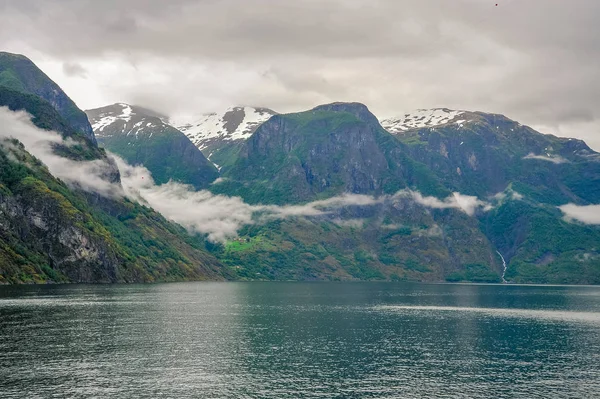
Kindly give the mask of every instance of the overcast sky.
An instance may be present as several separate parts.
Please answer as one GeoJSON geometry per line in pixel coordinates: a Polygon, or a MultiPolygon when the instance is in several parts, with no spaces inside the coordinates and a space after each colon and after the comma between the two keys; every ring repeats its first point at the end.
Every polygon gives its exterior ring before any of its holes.
{"type": "Polygon", "coordinates": [[[265,106],[280,112],[303,110],[330,101],[357,101],[365,103],[381,118],[420,108],[443,107],[501,113],[547,133],[585,138],[597,151],[600,146],[600,0],[155,0],[0,0],[0,49],[28,55],[83,108],[92,108],[120,101],[146,106],[171,115],[198,114],[237,105],[265,106]]]}

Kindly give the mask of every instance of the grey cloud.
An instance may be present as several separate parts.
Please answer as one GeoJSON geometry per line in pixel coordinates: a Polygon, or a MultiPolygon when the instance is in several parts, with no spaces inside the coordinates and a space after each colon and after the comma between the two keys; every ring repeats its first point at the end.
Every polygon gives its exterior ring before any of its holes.
{"type": "MultiPolygon", "coordinates": [[[[97,89],[103,102],[130,101],[171,113],[206,112],[238,103],[266,106],[281,112],[303,110],[328,101],[362,101],[383,118],[418,108],[444,107],[502,113],[523,123],[544,128],[545,133],[582,137],[600,149],[600,78],[597,72],[600,61],[600,2],[593,0],[454,0],[403,1],[399,0],[302,0],[298,1],[244,0],[179,0],[166,2],[157,0],[108,0],[101,2],[86,0],[23,0],[0,3],[0,46],[28,49],[58,61],[74,60],[90,70],[89,76],[99,80],[97,89]],[[101,62],[119,66],[110,74],[97,65],[101,62]],[[138,75],[124,72],[133,64],[138,75]]],[[[99,98],[87,99],[91,90],[82,90],[74,99],[86,102],[86,108],[102,105],[99,98]]]]}
{"type": "Polygon", "coordinates": [[[64,63],[63,64],[63,71],[65,75],[75,77],[79,77],[83,78],[87,77],[87,70],[78,63],[72,62],[66,62],[64,63]]]}
{"type": "Polygon", "coordinates": [[[452,208],[461,210],[470,216],[474,215],[478,208],[483,208],[483,210],[487,210],[491,209],[492,205],[486,202],[479,200],[477,197],[464,195],[456,192],[451,196],[443,200],[441,200],[435,197],[423,197],[420,193],[411,191],[402,192],[402,195],[407,194],[412,197],[415,202],[428,208],[441,209],[450,209],[452,208]]]}

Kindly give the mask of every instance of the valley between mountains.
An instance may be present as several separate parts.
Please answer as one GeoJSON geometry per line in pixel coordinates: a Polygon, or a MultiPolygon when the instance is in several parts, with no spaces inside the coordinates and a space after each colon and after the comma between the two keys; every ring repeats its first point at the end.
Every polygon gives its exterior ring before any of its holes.
{"type": "Polygon", "coordinates": [[[24,56],[0,52],[0,283],[97,282],[144,282],[198,280],[397,280],[449,282],[600,284],[600,155],[580,140],[543,134],[499,114],[440,108],[416,111],[381,120],[361,103],[332,103],[295,113],[281,114],[267,108],[236,106],[221,112],[180,119],[132,104],[118,103],[83,112],[55,83],[24,56]]]}

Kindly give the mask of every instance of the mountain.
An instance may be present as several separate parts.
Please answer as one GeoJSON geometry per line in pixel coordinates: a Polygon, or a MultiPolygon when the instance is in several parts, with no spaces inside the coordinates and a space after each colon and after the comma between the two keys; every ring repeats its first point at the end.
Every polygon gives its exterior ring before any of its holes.
{"type": "Polygon", "coordinates": [[[581,141],[542,134],[501,115],[444,109],[428,110],[379,121],[362,104],[334,102],[303,113],[275,116],[259,127],[240,149],[239,156],[231,168],[223,173],[224,180],[211,188],[214,192],[241,196],[250,203],[285,204],[327,200],[344,193],[366,194],[385,199],[374,204],[350,204],[316,217],[272,222],[269,227],[256,227],[241,231],[248,243],[239,248],[234,245],[221,257],[225,263],[236,265],[243,271],[262,275],[323,279],[323,270],[338,278],[388,278],[460,281],[499,281],[502,277],[514,282],[557,283],[600,283],[600,228],[567,220],[559,207],[566,204],[591,205],[600,203],[600,156],[581,141]],[[457,201],[477,201],[483,206],[467,217],[463,211],[443,206],[451,192],[457,201]],[[428,196],[425,200],[391,195],[399,189],[428,196]],[[302,264],[301,271],[289,265],[302,264]]]}
{"type": "Polygon", "coordinates": [[[93,132],[87,117],[63,91],[60,87],[45,74],[30,60],[26,56],[4,52],[0,52],[0,86],[26,93],[36,95],[49,102],[64,119],[76,130],[81,132],[91,141],[95,140],[93,132]]]}
{"type": "Polygon", "coordinates": [[[219,168],[226,166],[234,160],[237,152],[245,140],[249,138],[260,125],[278,113],[266,108],[244,107],[232,107],[221,113],[211,113],[189,120],[174,119],[169,122],[186,134],[191,141],[219,168]]]}
{"type": "Polygon", "coordinates": [[[155,181],[159,184],[166,183],[170,180],[192,185],[197,189],[207,188],[219,175],[217,169],[209,162],[198,148],[179,130],[163,122],[158,114],[144,108],[121,103],[86,111],[97,139],[101,146],[125,159],[129,163],[133,165],[142,164],[150,170],[155,181]]]}
{"type": "Polygon", "coordinates": [[[150,209],[125,200],[104,200],[90,196],[69,186],[53,177],[44,166],[16,143],[7,146],[5,141],[0,150],[0,283],[93,282],[139,282],[168,281],[188,279],[223,279],[223,273],[219,262],[204,249],[204,244],[189,236],[181,227],[174,225],[150,209]]]}
{"type": "Polygon", "coordinates": [[[212,189],[218,192],[241,196],[247,201],[253,203],[298,203],[346,193],[365,194],[391,194],[403,188],[417,188],[427,194],[450,195],[435,179],[433,174],[421,165],[406,157],[401,143],[379,125],[377,119],[364,105],[356,103],[336,103],[317,107],[305,112],[274,116],[260,126],[241,148],[237,159],[228,171],[222,173],[226,180],[212,189]]]}
{"type": "Polygon", "coordinates": [[[453,111],[444,109],[419,112],[417,117],[412,116],[382,120],[382,125],[400,141],[412,158],[426,165],[429,170],[433,171],[449,190],[482,197],[494,195],[511,185],[517,190],[530,195],[540,201],[558,205],[567,201],[583,205],[600,202],[600,155],[592,150],[581,140],[565,138],[542,134],[502,115],[479,112],[453,111]],[[437,116],[421,119],[423,114],[437,116]]]}
{"type": "MultiPolygon", "coordinates": [[[[600,284],[600,226],[571,219],[569,208],[593,213],[600,202],[600,156],[582,141],[543,134],[502,115],[444,108],[419,111],[379,121],[364,104],[354,103],[329,103],[304,112],[280,115],[268,110],[235,107],[220,117],[214,114],[187,125],[171,121],[186,131],[187,139],[159,113],[121,103],[88,112],[101,142],[130,161],[148,166],[161,183],[172,177],[187,183],[197,173],[196,187],[227,196],[239,196],[249,204],[201,192],[204,199],[187,201],[202,212],[214,212],[229,230],[228,214],[247,223],[239,229],[237,238],[213,244],[189,233],[143,205],[124,199],[120,173],[105,151],[78,124],[66,119],[57,103],[35,93],[28,74],[17,73],[12,61],[0,84],[0,106],[28,111],[36,128],[57,131],[67,141],[54,140],[51,153],[71,162],[76,176],[88,165],[102,165],[102,181],[109,183],[109,195],[95,191],[81,181],[59,180],[19,142],[18,130],[9,122],[17,117],[1,109],[3,135],[12,128],[16,137],[0,141],[0,282],[123,282],[198,279],[291,280],[390,280],[600,284]],[[218,173],[195,147],[199,146],[220,168],[220,179],[212,182],[218,173]]],[[[180,215],[188,216],[188,209],[177,209],[180,215]]],[[[57,97],[69,98],[57,88],[57,97]]]]}
{"type": "MultiPolygon", "coordinates": [[[[222,279],[230,276],[217,259],[206,250],[206,243],[200,238],[191,236],[181,227],[170,222],[153,210],[123,198],[120,176],[115,164],[78,123],[73,124],[60,113],[62,105],[21,89],[25,87],[53,87],[53,83],[38,74],[13,73],[9,78],[11,87],[0,85],[0,107],[5,107],[12,111],[27,111],[32,117],[32,126],[5,109],[0,109],[2,136],[11,138],[0,139],[0,283],[89,282],[134,282],[167,281],[190,279],[222,279]],[[88,167],[101,168],[102,173],[98,175],[110,189],[108,193],[100,194],[73,182],[67,184],[52,175],[46,165],[29,153],[19,140],[26,140],[25,134],[44,134],[44,130],[54,130],[67,140],[63,143],[55,142],[50,149],[55,159],[66,165],[73,165],[71,173],[76,176],[88,167]]],[[[20,64],[30,65],[20,56],[2,54],[4,60],[14,58],[20,64]]],[[[54,98],[69,99],[56,85],[54,98]]],[[[86,115],[76,108],[72,115],[86,115]]]]}
{"type": "Polygon", "coordinates": [[[446,280],[499,281],[502,267],[493,247],[480,229],[478,220],[457,209],[430,209],[423,203],[416,202],[410,194],[415,192],[444,198],[453,195],[433,173],[407,155],[403,144],[382,128],[377,119],[364,105],[356,103],[332,103],[304,112],[274,116],[260,126],[241,148],[238,158],[228,171],[223,172],[224,180],[210,188],[215,193],[240,196],[250,203],[286,205],[320,201],[326,212],[318,215],[274,221],[262,226],[250,226],[241,232],[245,244],[230,243],[218,257],[226,264],[234,266],[238,275],[250,278],[254,276],[278,279],[393,279],[435,281],[446,280]],[[377,201],[362,197],[347,197],[346,205],[327,209],[327,204],[348,193],[373,196],[377,201]]]}
{"type": "Polygon", "coordinates": [[[504,201],[482,217],[482,230],[508,263],[507,278],[520,282],[597,282],[600,270],[597,254],[600,235],[598,227],[566,222],[558,207],[570,203],[584,206],[600,203],[600,155],[592,150],[581,140],[557,137],[540,133],[502,115],[479,112],[454,111],[437,109],[385,120],[381,123],[403,143],[412,158],[426,165],[449,190],[485,198],[497,195],[519,199],[504,201]]]}

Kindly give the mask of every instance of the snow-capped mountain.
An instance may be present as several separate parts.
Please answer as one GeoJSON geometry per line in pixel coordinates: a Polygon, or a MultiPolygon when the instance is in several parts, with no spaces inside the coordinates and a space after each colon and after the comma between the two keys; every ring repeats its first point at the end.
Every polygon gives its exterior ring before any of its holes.
{"type": "Polygon", "coordinates": [[[171,119],[170,123],[186,134],[190,139],[199,149],[204,150],[210,145],[211,141],[220,140],[234,141],[247,139],[260,125],[277,113],[267,108],[241,107],[228,108],[224,113],[213,113],[205,114],[190,122],[186,122],[182,120],[171,119]]]}
{"type": "Polygon", "coordinates": [[[393,134],[399,133],[413,129],[439,126],[454,123],[461,125],[473,120],[475,116],[472,112],[450,110],[446,108],[435,108],[433,109],[420,109],[403,115],[398,117],[387,118],[380,120],[381,125],[388,131],[393,134]]]}
{"type": "Polygon", "coordinates": [[[86,111],[98,142],[108,150],[117,154],[133,165],[142,164],[150,170],[156,182],[160,184],[173,180],[193,185],[197,188],[205,188],[218,177],[218,171],[182,132],[170,125],[163,122],[165,118],[155,112],[144,108],[123,103],[117,103],[108,106],[86,111]]]}
{"type": "Polygon", "coordinates": [[[170,126],[165,124],[157,117],[147,115],[144,109],[142,108],[123,103],[118,103],[111,105],[86,111],[96,137],[99,140],[112,137],[116,134],[120,135],[131,136],[132,139],[137,139],[140,134],[151,137],[156,131],[156,129],[164,129],[170,126]]]}
{"type": "Polygon", "coordinates": [[[190,120],[174,118],[169,119],[170,124],[177,127],[181,131],[216,165],[222,165],[227,162],[231,152],[252,135],[258,127],[272,116],[278,113],[266,108],[244,107],[232,107],[221,113],[213,113],[205,114],[190,120]]]}

